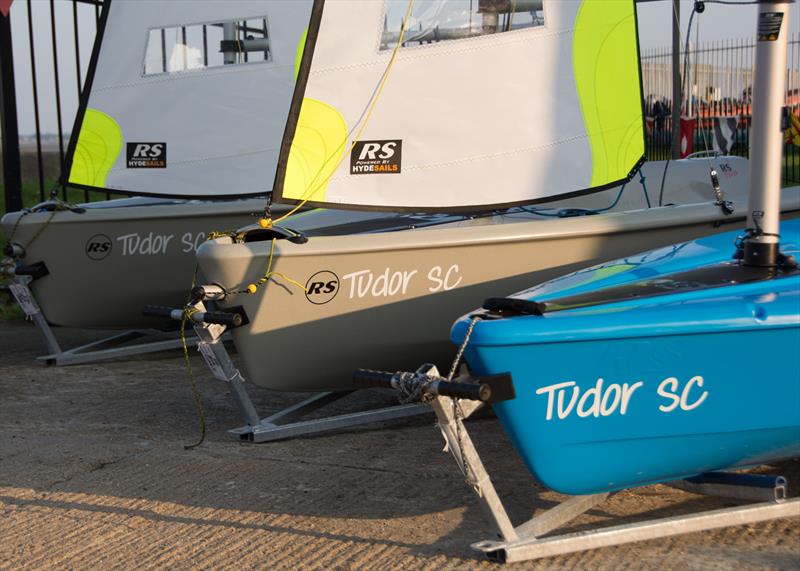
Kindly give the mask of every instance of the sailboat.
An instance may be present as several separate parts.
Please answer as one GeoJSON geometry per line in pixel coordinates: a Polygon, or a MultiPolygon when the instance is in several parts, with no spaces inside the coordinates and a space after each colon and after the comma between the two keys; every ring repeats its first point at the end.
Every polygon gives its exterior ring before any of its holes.
{"type": "Polygon", "coordinates": [[[359,382],[371,386],[391,386],[432,403],[452,452],[486,509],[500,538],[472,546],[496,560],[515,561],[704,529],[800,515],[800,498],[786,499],[786,480],[780,476],[743,474],[730,471],[800,456],[800,367],[796,360],[781,357],[794,354],[800,343],[800,220],[780,220],[781,110],[785,89],[789,2],[761,2],[759,7],[751,141],[751,172],[747,227],[664,247],[562,276],[508,297],[494,297],[456,322],[451,334],[470,371],[455,379],[453,371],[445,379],[429,366],[409,374],[358,373],[359,382]],[[530,473],[547,488],[574,496],[551,511],[515,527],[511,523],[461,422],[476,406],[449,397],[489,401],[530,473]],[[547,534],[604,500],[609,493],[655,483],[668,483],[691,491],[763,502],[684,516],[555,536],[547,534]]]}
{"type": "MultiPolygon", "coordinates": [[[[60,184],[72,188],[108,191],[133,197],[71,206],[55,199],[3,217],[2,226],[9,242],[4,272],[28,282],[16,284],[17,298],[45,331],[50,325],[104,329],[134,329],[153,326],[141,313],[141,307],[154,296],[174,304],[185,303],[185,290],[193,278],[195,248],[213,231],[230,231],[263,215],[264,197],[271,190],[280,142],[293,93],[297,58],[311,10],[311,1],[243,0],[195,3],[152,1],[106,1],[60,184]]],[[[52,362],[81,362],[90,356],[62,353],[52,332],[46,331],[52,362]]],[[[95,350],[91,358],[103,356],[95,350]]]]}
{"type": "MultiPolygon", "coordinates": [[[[241,315],[241,325],[230,329],[243,370],[233,367],[219,378],[244,378],[260,387],[284,391],[347,391],[354,365],[407,369],[424,357],[443,364],[451,357],[447,334],[451,319],[491,292],[513,290],[589,264],[712,233],[744,221],[744,213],[725,204],[745,198],[716,194],[709,182],[700,195],[686,186],[664,200],[646,197],[629,182],[623,191],[613,190],[634,177],[645,153],[635,8],[632,1],[537,2],[408,0],[318,2],[314,4],[276,175],[272,203],[394,212],[394,217],[362,226],[316,228],[305,243],[295,243],[279,229],[298,229],[303,220],[283,217],[242,228],[237,235],[215,238],[198,247],[197,260],[205,280],[192,301],[193,311],[201,311],[207,302],[241,315]]],[[[780,208],[794,217],[800,207],[798,188],[783,191],[780,208]]],[[[736,178],[728,167],[700,161],[724,185],[736,178]]],[[[258,440],[259,428],[250,428],[249,437],[258,440]]],[[[181,316],[181,311],[162,311],[163,315],[181,316]]]]}

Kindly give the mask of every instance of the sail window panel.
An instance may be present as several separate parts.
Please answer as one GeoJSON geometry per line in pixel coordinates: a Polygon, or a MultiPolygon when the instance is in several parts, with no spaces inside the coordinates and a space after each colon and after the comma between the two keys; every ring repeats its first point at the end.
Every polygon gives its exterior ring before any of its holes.
{"type": "Polygon", "coordinates": [[[271,55],[267,21],[266,17],[220,22],[166,27],[149,30],[144,62],[144,76],[174,74],[247,63],[261,63],[271,61],[271,55]]]}
{"type": "MultiPolygon", "coordinates": [[[[460,40],[541,26],[545,24],[542,0],[415,0],[411,12],[403,39],[402,47],[427,45],[452,40],[460,40]]],[[[409,5],[409,0],[387,0],[385,9],[380,47],[380,51],[395,49],[400,36],[409,5]]]]}

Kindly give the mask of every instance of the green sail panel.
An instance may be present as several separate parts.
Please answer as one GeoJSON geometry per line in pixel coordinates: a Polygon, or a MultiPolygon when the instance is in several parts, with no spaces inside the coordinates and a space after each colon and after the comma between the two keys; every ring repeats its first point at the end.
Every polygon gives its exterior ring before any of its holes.
{"type": "Polygon", "coordinates": [[[72,183],[86,186],[102,188],[106,186],[106,178],[119,157],[123,142],[122,131],[116,121],[111,117],[95,109],[90,108],[85,110],[81,127],[74,152],[69,178],[72,183]]]}
{"type": "Polygon", "coordinates": [[[627,177],[632,167],[643,155],[644,127],[642,119],[638,51],[636,43],[636,23],[634,15],[626,3],[594,0],[583,2],[577,17],[573,43],[574,71],[583,115],[592,150],[592,186],[597,187],[627,177]]]}
{"type": "Polygon", "coordinates": [[[334,207],[392,210],[478,210],[539,201],[606,188],[628,179],[644,156],[643,116],[634,0],[391,0],[366,2],[359,0],[315,0],[276,175],[274,198],[278,202],[334,207]]]}

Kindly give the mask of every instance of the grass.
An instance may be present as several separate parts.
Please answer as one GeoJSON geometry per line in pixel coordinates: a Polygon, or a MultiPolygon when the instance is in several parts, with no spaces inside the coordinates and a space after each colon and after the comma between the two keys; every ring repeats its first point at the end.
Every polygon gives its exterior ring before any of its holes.
{"type": "Polygon", "coordinates": [[[17,321],[25,320],[25,315],[13,299],[10,293],[8,295],[4,295],[0,300],[0,322],[17,321]]]}

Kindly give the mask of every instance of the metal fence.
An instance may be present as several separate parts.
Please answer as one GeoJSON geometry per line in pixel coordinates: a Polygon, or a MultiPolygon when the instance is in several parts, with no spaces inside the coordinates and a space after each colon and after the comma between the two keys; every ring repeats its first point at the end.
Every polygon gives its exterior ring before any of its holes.
{"type": "MultiPolygon", "coordinates": [[[[61,170],[103,4],[103,0],[15,0],[8,17],[0,17],[5,60],[2,67],[3,99],[3,170],[7,210],[45,199],[53,189],[61,170]],[[16,154],[8,131],[13,129],[13,124],[18,125],[16,154]]],[[[61,188],[58,193],[65,200],[89,200],[108,197],[107,193],[92,193],[81,190],[61,188]]]]}
{"type": "MultiPolygon", "coordinates": [[[[3,168],[7,211],[47,198],[55,185],[64,157],[102,7],[104,0],[15,0],[10,17],[0,16],[0,70],[2,77],[3,168]],[[22,110],[21,136],[14,128],[18,121],[17,107],[22,110]]],[[[694,150],[712,149],[714,118],[738,117],[731,153],[747,157],[755,45],[753,39],[733,39],[689,45],[689,54],[681,52],[681,62],[689,61],[688,75],[682,65],[683,88],[682,114],[697,119],[692,142],[694,150]]],[[[670,48],[642,50],[643,90],[647,123],[646,146],[648,158],[655,160],[669,157],[672,139],[671,110],[672,77],[670,48]]],[[[784,148],[783,184],[800,184],[800,36],[794,34],[789,43],[786,104],[793,118],[784,148]]],[[[109,197],[107,193],[61,188],[58,193],[65,200],[89,200],[109,197]]]]}
{"type": "MultiPolygon", "coordinates": [[[[738,120],[730,153],[748,157],[755,45],[754,38],[726,40],[689,45],[688,54],[681,52],[681,76],[683,80],[681,114],[696,121],[691,147],[696,151],[713,150],[713,127],[715,118],[734,118],[738,120]],[[688,58],[688,72],[684,68],[688,58]]],[[[643,90],[647,123],[646,140],[647,155],[651,160],[665,159],[670,156],[672,139],[671,102],[672,85],[671,48],[660,48],[641,51],[643,90]]],[[[790,117],[795,117],[796,121],[790,121],[784,149],[784,158],[782,175],[784,184],[800,184],[800,133],[796,132],[800,125],[800,35],[796,34],[790,37],[788,49],[786,106],[790,117]],[[799,135],[796,141],[792,134],[799,135]]]]}

